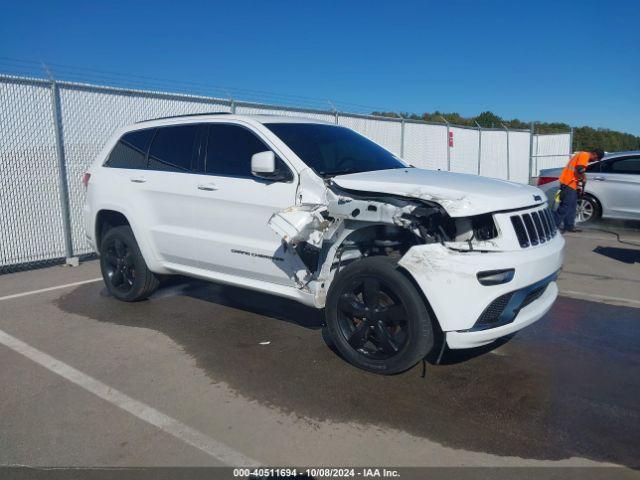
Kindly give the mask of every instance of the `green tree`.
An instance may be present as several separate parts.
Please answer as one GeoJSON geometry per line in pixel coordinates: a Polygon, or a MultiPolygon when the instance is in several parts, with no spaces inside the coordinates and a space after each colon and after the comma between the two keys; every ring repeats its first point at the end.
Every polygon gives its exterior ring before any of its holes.
{"type": "Polygon", "coordinates": [[[489,111],[486,111],[479,114],[475,119],[482,127],[487,128],[499,128],[503,122],[501,117],[489,111]]]}
{"type": "MultiPolygon", "coordinates": [[[[397,118],[404,118],[434,122],[443,123],[443,117],[448,122],[454,125],[467,126],[476,126],[476,122],[485,128],[501,128],[503,124],[512,129],[529,129],[531,124],[517,119],[506,120],[490,111],[485,111],[474,117],[464,117],[455,112],[446,113],[436,111],[419,114],[404,112],[400,114],[393,112],[372,112],[376,115],[397,118]]],[[[574,137],[573,150],[589,150],[595,148],[600,148],[608,152],[631,150],[640,150],[640,136],[602,128],[595,129],[587,126],[574,127],[574,137]]],[[[571,126],[567,123],[557,122],[535,122],[535,133],[565,133],[571,130],[571,126]]]]}

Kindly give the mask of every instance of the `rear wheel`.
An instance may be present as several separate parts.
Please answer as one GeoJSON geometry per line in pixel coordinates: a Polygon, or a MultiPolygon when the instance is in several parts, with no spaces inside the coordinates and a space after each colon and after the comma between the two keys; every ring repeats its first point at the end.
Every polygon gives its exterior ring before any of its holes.
{"type": "Polygon", "coordinates": [[[101,253],[100,262],[102,274],[106,285],[110,293],[118,299],[131,302],[145,299],[155,291],[159,284],[158,278],[148,268],[141,253],[132,230],[129,226],[119,226],[108,230],[101,241],[101,253]]]}
{"type": "Polygon", "coordinates": [[[599,204],[597,200],[590,195],[586,194],[578,201],[575,223],[588,223],[593,221],[597,219],[601,216],[601,209],[599,204]]]}
{"type": "Polygon", "coordinates": [[[334,345],[345,358],[359,368],[383,374],[391,374],[403,371],[413,366],[433,348],[434,336],[432,320],[421,296],[412,283],[399,269],[395,261],[386,257],[371,257],[351,264],[338,273],[331,286],[327,299],[326,314],[327,328],[334,345]]]}

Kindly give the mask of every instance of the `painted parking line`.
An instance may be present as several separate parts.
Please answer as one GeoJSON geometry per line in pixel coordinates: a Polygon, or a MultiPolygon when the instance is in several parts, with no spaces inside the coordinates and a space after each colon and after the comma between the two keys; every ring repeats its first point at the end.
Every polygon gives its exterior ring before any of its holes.
{"type": "Polygon", "coordinates": [[[590,300],[613,301],[622,302],[626,303],[640,306],[640,301],[634,299],[630,299],[621,297],[616,297],[597,294],[566,290],[560,290],[560,295],[565,295],[582,299],[590,300]]]}
{"type": "Polygon", "coordinates": [[[260,463],[222,443],[139,401],[132,398],[92,377],[0,330],[0,344],[9,348],[56,374],[92,393],[100,398],[169,434],[185,443],[202,451],[225,465],[234,466],[258,466],[260,463]]]}
{"type": "Polygon", "coordinates": [[[19,293],[0,297],[0,301],[7,300],[41,293],[77,286],[85,284],[94,283],[99,281],[103,281],[102,277],[81,281],[60,285],[41,289],[19,293]]]}

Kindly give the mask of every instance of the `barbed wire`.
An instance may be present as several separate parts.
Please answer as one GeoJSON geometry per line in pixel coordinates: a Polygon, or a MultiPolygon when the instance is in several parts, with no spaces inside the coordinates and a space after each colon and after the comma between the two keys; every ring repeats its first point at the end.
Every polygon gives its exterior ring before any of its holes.
{"type": "Polygon", "coordinates": [[[157,90],[170,89],[172,93],[180,93],[197,94],[248,102],[268,103],[301,108],[309,108],[321,110],[335,110],[368,115],[375,111],[396,111],[390,107],[370,106],[357,103],[307,96],[280,93],[263,90],[240,88],[194,81],[178,80],[98,69],[42,61],[28,60],[0,56],[0,67],[6,74],[39,78],[53,78],[57,80],[84,83],[98,82],[108,86],[157,90]]]}

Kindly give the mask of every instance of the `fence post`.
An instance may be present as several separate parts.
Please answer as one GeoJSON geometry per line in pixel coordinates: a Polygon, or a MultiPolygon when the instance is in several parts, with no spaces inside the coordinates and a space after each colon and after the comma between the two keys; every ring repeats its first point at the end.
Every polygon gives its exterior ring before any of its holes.
{"type": "Polygon", "coordinates": [[[401,138],[400,153],[400,157],[404,159],[404,154],[405,134],[405,121],[404,117],[402,117],[401,122],[401,138]]]}
{"type": "Polygon", "coordinates": [[[501,123],[502,127],[505,129],[506,133],[506,138],[507,168],[507,180],[510,180],[510,153],[509,134],[509,130],[505,124],[501,123]]]}
{"type": "Polygon", "coordinates": [[[533,153],[534,131],[534,122],[530,122],[530,142],[529,169],[528,182],[530,185],[533,177],[532,173],[533,167],[533,153]]]}
{"type": "Polygon", "coordinates": [[[334,120],[336,125],[340,124],[339,123],[339,113],[334,103],[329,100],[327,100],[327,103],[330,105],[331,109],[331,110],[334,114],[334,120]]]}
{"type": "Polygon", "coordinates": [[[574,149],[573,145],[574,135],[574,129],[575,128],[571,127],[570,132],[570,139],[569,154],[569,158],[572,158],[573,153],[574,149]]]}
{"type": "Polygon", "coordinates": [[[447,151],[447,171],[451,171],[450,150],[450,125],[448,121],[442,116],[439,117],[445,122],[446,126],[446,130],[447,134],[446,133],[447,151]]]}
{"type": "Polygon", "coordinates": [[[59,88],[55,80],[51,79],[51,88],[52,110],[54,125],[59,177],[58,179],[59,187],[59,196],[61,204],[66,263],[73,266],[78,266],[78,258],[73,256],[73,246],[71,228],[71,222],[69,200],[63,132],[61,106],[59,88]]]}
{"type": "Polygon", "coordinates": [[[477,121],[474,120],[474,121],[478,128],[478,157],[477,174],[480,175],[481,171],[481,159],[482,137],[482,129],[480,125],[477,121]]]}
{"type": "Polygon", "coordinates": [[[230,100],[230,112],[231,114],[235,114],[236,112],[236,104],[234,99],[232,97],[230,100]]]}

